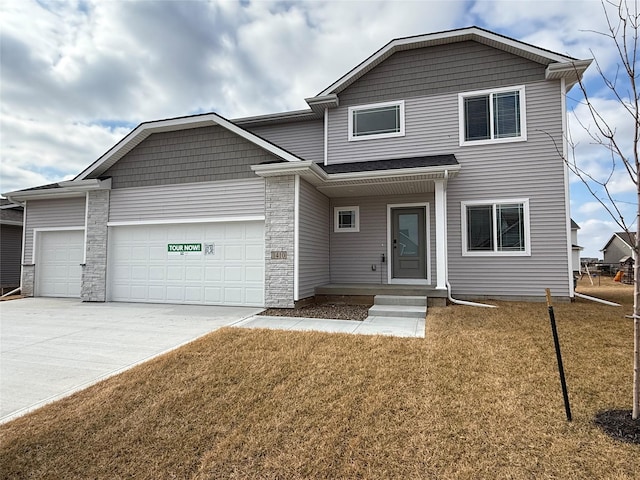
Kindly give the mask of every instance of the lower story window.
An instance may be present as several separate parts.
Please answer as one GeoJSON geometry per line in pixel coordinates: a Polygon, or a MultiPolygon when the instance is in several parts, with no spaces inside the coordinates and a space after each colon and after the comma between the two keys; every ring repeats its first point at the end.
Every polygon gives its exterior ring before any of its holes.
{"type": "Polygon", "coordinates": [[[463,238],[463,254],[468,255],[530,255],[529,226],[529,215],[528,200],[507,200],[509,201],[463,202],[462,207],[462,213],[464,229],[463,238]]]}
{"type": "Polygon", "coordinates": [[[359,232],[359,207],[355,206],[349,207],[334,207],[334,232],[343,232],[347,231],[352,232],[359,232]]]}

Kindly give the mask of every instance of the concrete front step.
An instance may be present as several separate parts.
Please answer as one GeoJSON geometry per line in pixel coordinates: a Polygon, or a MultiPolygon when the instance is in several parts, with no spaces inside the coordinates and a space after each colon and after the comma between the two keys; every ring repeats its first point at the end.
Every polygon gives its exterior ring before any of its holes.
{"type": "Polygon", "coordinates": [[[374,304],[369,310],[369,317],[391,317],[414,318],[423,318],[426,316],[427,306],[399,305],[382,305],[374,304]]]}
{"type": "Polygon", "coordinates": [[[376,295],[374,298],[374,305],[393,305],[416,306],[420,306],[422,307],[427,306],[427,296],[415,296],[393,295],[376,295]]]}

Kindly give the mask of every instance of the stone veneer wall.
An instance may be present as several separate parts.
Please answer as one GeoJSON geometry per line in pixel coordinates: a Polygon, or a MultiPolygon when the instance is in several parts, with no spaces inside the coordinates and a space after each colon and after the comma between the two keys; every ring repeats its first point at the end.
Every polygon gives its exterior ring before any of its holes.
{"type": "Polygon", "coordinates": [[[87,302],[104,302],[106,298],[106,276],[107,254],[107,225],[109,209],[110,190],[96,190],[88,192],[87,205],[86,248],[86,262],[83,266],[82,272],[81,300],[87,302]]]}
{"type": "Polygon", "coordinates": [[[265,177],[265,307],[294,308],[294,221],[295,199],[295,176],[265,177]],[[286,258],[272,258],[272,252],[286,252],[286,258]]]}
{"type": "Polygon", "coordinates": [[[22,286],[21,295],[28,297],[32,297],[34,294],[35,270],[35,265],[31,264],[22,264],[22,286]]]}

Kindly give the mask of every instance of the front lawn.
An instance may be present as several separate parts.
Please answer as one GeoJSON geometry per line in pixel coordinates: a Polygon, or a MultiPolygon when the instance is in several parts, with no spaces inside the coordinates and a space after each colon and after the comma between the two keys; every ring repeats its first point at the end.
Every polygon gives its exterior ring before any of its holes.
{"type": "MultiPolygon", "coordinates": [[[[555,305],[574,421],[566,422],[546,304],[500,302],[498,310],[458,306],[429,309],[425,339],[413,339],[227,328],[1,427],[0,455],[1,478],[141,478],[145,479],[272,478],[424,478],[453,479],[502,478],[637,478],[640,446],[613,441],[592,423],[597,411],[631,408],[632,359],[632,321],[623,317],[631,311],[631,287],[615,284],[602,294],[609,299],[626,302],[623,309],[582,301],[555,305]]],[[[598,293],[586,286],[589,296],[598,293]]]]}

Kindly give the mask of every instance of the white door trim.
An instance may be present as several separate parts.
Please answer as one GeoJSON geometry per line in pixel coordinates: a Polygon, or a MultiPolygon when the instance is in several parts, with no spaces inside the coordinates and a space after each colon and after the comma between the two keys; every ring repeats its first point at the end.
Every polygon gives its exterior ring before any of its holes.
{"type": "Polygon", "coordinates": [[[429,202],[420,202],[416,203],[394,204],[387,204],[387,284],[431,285],[431,253],[430,230],[430,215],[429,202]],[[426,279],[410,279],[392,278],[392,264],[393,260],[392,253],[392,210],[398,208],[410,208],[412,207],[421,207],[425,208],[425,232],[426,254],[426,279]]]}

